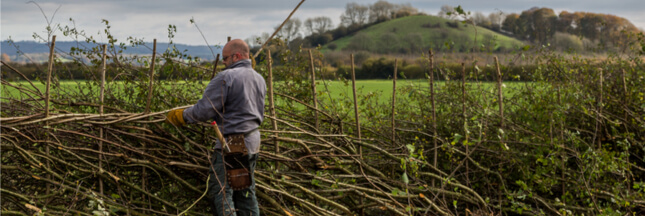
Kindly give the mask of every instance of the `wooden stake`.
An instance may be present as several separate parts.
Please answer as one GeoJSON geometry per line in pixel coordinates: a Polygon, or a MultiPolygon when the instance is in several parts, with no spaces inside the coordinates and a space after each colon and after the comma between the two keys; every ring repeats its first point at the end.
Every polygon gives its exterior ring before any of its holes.
{"type": "Polygon", "coordinates": [[[496,55],[494,58],[496,64],[497,74],[498,94],[499,109],[500,121],[500,128],[504,129],[504,113],[503,104],[502,77],[501,70],[499,65],[498,58],[496,55]]]}
{"type": "MultiPolygon", "coordinates": [[[[353,54],[350,54],[351,65],[352,75],[352,82],[353,96],[354,102],[355,118],[356,126],[358,141],[361,142],[361,135],[360,120],[357,102],[356,83],[355,73],[354,56],[353,54]]],[[[363,158],[362,151],[362,145],[359,145],[359,154],[361,159],[363,158]]]]}
{"type": "MultiPolygon", "coordinates": [[[[156,48],[157,42],[155,38],[153,41],[153,51],[151,64],[150,68],[149,79],[149,85],[147,101],[145,112],[145,113],[149,113],[152,94],[153,90],[154,78],[155,63],[156,57],[156,48]]],[[[146,183],[147,179],[146,178],[147,175],[145,166],[142,169],[142,189],[147,192],[146,183]]],[[[151,206],[150,199],[150,197],[148,197],[148,201],[150,206],[151,206]]],[[[142,143],[142,144],[145,150],[145,148],[146,142],[142,143]]]]}
{"type": "Polygon", "coordinates": [[[274,32],[264,43],[260,48],[253,56],[253,58],[256,58],[259,54],[266,46],[272,39],[281,29],[284,25],[291,17],[295,12],[302,4],[306,0],[301,0],[301,1],[292,11],[289,15],[283,22],[274,32]]]}
{"type": "MultiPolygon", "coordinates": [[[[561,178],[562,180],[561,185],[562,195],[566,194],[566,185],[564,180],[565,176],[565,160],[566,156],[564,140],[564,120],[565,116],[563,114],[560,119],[560,137],[559,141],[561,146],[560,152],[561,150],[561,156],[562,160],[561,167],[561,178]]],[[[561,96],[561,92],[562,82],[557,82],[557,94],[558,104],[562,105],[561,96]]],[[[564,203],[567,201],[563,199],[562,202],[564,203]]]]}
{"type": "Polygon", "coordinates": [[[228,36],[227,38],[227,42],[230,42],[231,40],[231,36],[228,36]]]}
{"type": "Polygon", "coordinates": [[[598,143],[598,149],[602,148],[601,143],[601,137],[599,134],[601,130],[600,128],[601,126],[601,120],[600,116],[603,110],[603,72],[602,68],[599,68],[600,75],[599,80],[599,92],[600,90],[599,97],[598,110],[597,114],[596,125],[596,132],[595,136],[597,137],[598,143]]]}
{"type": "MultiPolygon", "coordinates": [[[[56,35],[53,35],[51,44],[50,48],[50,52],[48,65],[48,69],[46,87],[45,98],[46,96],[45,103],[45,118],[49,117],[50,113],[49,112],[50,108],[49,107],[50,95],[51,77],[53,69],[54,57],[54,52],[56,39],[56,35]]],[[[49,145],[46,145],[46,146],[45,150],[47,155],[50,155],[50,150],[49,145]]],[[[50,186],[52,185],[48,184],[47,183],[46,189],[46,193],[49,194],[51,189],[50,186]]],[[[49,170],[50,166],[50,161],[46,159],[46,166],[49,170]]],[[[49,128],[49,124],[46,120],[45,125],[48,129],[49,128]]],[[[46,140],[49,140],[49,133],[46,133],[46,140]]],[[[47,178],[51,180],[51,175],[47,173],[47,178]]]]}
{"type": "MultiPolygon", "coordinates": [[[[624,93],[625,101],[629,101],[630,95],[627,88],[626,77],[626,73],[624,69],[622,69],[622,80],[624,89],[624,93]]],[[[624,121],[627,122],[627,112],[624,112],[624,121]]]]}
{"type": "Polygon", "coordinates": [[[45,116],[49,118],[49,113],[50,93],[51,77],[53,69],[54,57],[54,52],[56,39],[56,35],[53,35],[51,44],[50,48],[50,52],[48,65],[48,69],[46,87],[45,98],[46,96],[45,105],[45,116]]]}
{"type": "MultiPolygon", "coordinates": [[[[267,50],[267,59],[268,65],[267,67],[269,75],[268,80],[269,78],[269,84],[268,89],[269,93],[270,113],[272,117],[273,117],[271,121],[272,121],[273,130],[276,131],[278,130],[276,118],[275,104],[274,99],[273,83],[272,62],[271,54],[270,50],[267,50]]],[[[273,141],[275,148],[275,152],[277,156],[280,152],[280,148],[279,143],[277,138],[279,133],[275,132],[274,135],[273,141]]],[[[276,161],[275,165],[275,169],[278,170],[279,162],[276,161]]]]}
{"type": "MultiPolygon", "coordinates": [[[[430,94],[431,98],[432,114],[432,127],[433,135],[434,153],[433,166],[436,168],[438,164],[438,152],[437,147],[438,149],[437,138],[437,125],[435,101],[434,88],[434,70],[433,53],[432,49],[429,50],[430,72],[429,76],[430,78],[430,94]]],[[[432,183],[433,188],[435,185],[435,181],[433,178],[432,183]]]]}
{"type": "Polygon", "coordinates": [[[311,71],[312,89],[313,103],[315,110],[314,109],[315,123],[315,127],[317,131],[319,128],[319,119],[318,112],[317,97],[316,90],[315,75],[315,71],[313,57],[311,50],[309,50],[310,64],[311,71]]]}
{"type": "MultiPolygon", "coordinates": [[[[107,45],[103,45],[102,48],[103,48],[102,61],[101,79],[100,92],[100,96],[99,103],[100,101],[99,111],[100,115],[104,115],[104,101],[105,79],[106,69],[107,49],[107,45]]],[[[104,138],[104,132],[102,126],[99,130],[100,134],[99,149],[99,169],[102,169],[103,154],[103,143],[102,139],[104,138]]],[[[100,195],[104,193],[103,182],[101,178],[99,178],[100,195]]]]}
{"type": "Polygon", "coordinates": [[[468,158],[470,153],[469,154],[468,135],[467,127],[466,106],[466,95],[465,91],[466,81],[466,74],[465,63],[462,63],[462,114],[464,122],[464,141],[463,141],[465,148],[466,161],[465,162],[466,172],[465,174],[468,186],[470,184],[469,179],[469,164],[467,158],[468,158]]]}
{"type": "MultiPolygon", "coordinates": [[[[623,101],[629,101],[630,95],[627,88],[626,77],[626,73],[625,69],[621,69],[622,73],[622,79],[624,90],[624,96],[625,100],[623,101]]],[[[625,124],[624,125],[628,122],[627,111],[624,111],[624,120],[625,124]]],[[[633,181],[630,180],[628,184],[628,187],[631,188],[633,187],[633,181]]],[[[627,164],[630,164],[630,160],[629,157],[626,157],[626,160],[627,164]]],[[[629,190],[627,193],[628,197],[629,195],[629,190]]],[[[627,178],[630,179],[632,178],[627,178]]]]}
{"type": "Polygon", "coordinates": [[[220,59],[220,54],[217,54],[213,69],[212,75],[210,79],[208,80],[212,80],[216,74],[217,67],[220,59]]]}
{"type": "Polygon", "coordinates": [[[392,110],[392,117],[391,121],[392,125],[392,139],[391,143],[393,147],[395,143],[395,116],[396,92],[396,87],[397,73],[398,59],[395,59],[394,65],[393,82],[392,110]]]}
{"type": "Polygon", "coordinates": [[[155,66],[156,54],[156,47],[157,41],[155,38],[153,41],[153,49],[152,60],[150,68],[149,79],[149,85],[147,101],[145,112],[145,113],[149,113],[152,94],[153,89],[154,75],[155,66]]]}

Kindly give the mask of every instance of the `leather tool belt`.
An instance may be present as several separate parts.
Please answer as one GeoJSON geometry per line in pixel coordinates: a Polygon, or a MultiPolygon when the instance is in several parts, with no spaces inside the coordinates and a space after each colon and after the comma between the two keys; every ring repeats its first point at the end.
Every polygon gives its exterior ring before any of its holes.
{"type": "Polygon", "coordinates": [[[247,149],[244,140],[244,134],[235,134],[226,136],[227,144],[231,152],[224,153],[224,161],[226,168],[227,181],[231,188],[235,191],[241,190],[249,188],[251,184],[250,163],[247,149]]]}

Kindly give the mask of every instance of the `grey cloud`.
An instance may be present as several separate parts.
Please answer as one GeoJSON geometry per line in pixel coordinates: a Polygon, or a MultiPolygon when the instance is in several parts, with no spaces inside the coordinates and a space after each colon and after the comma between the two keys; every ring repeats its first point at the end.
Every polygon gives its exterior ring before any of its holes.
{"type": "MultiPolygon", "coordinates": [[[[55,23],[67,24],[70,17],[74,19],[79,27],[88,30],[89,34],[94,34],[104,27],[101,23],[102,18],[110,20],[114,32],[119,35],[149,38],[166,36],[168,24],[178,25],[176,42],[201,44],[201,35],[188,20],[193,16],[208,38],[225,39],[227,35],[244,38],[263,32],[272,32],[274,27],[280,24],[301,0],[240,0],[236,1],[226,0],[160,0],[156,1],[134,0],[36,0],[49,16],[60,5],[62,6],[56,17],[55,23]]],[[[442,5],[460,5],[466,10],[474,12],[478,11],[489,13],[498,10],[517,13],[535,6],[552,8],[556,10],[583,11],[598,13],[607,13],[625,17],[641,28],[645,28],[645,0],[622,0],[608,1],[593,0],[589,1],[581,0],[572,1],[554,0],[522,0],[518,1],[498,0],[481,1],[477,0],[462,0],[458,1],[442,0],[416,0],[400,1],[390,0],[391,3],[408,3],[426,13],[435,14],[442,5]]],[[[2,29],[0,40],[6,40],[10,34],[15,39],[29,40],[33,32],[42,32],[46,23],[37,7],[32,4],[24,4],[28,1],[3,1],[1,9],[2,29]]],[[[332,18],[336,26],[346,4],[352,2],[363,4],[372,4],[378,0],[307,0],[294,16],[304,20],[309,17],[325,15],[332,18]]]]}

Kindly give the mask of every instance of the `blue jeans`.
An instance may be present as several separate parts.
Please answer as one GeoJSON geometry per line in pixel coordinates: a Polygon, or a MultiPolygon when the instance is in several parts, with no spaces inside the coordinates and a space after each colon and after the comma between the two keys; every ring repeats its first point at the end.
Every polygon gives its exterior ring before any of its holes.
{"type": "Polygon", "coordinates": [[[208,194],[210,199],[213,215],[220,216],[259,216],[259,209],[255,191],[255,185],[254,172],[256,165],[258,154],[249,154],[249,170],[251,177],[251,186],[246,189],[235,191],[227,184],[225,169],[223,162],[223,156],[218,148],[212,156],[212,164],[209,173],[210,176],[208,194]],[[225,189],[221,189],[223,185],[225,189]]]}

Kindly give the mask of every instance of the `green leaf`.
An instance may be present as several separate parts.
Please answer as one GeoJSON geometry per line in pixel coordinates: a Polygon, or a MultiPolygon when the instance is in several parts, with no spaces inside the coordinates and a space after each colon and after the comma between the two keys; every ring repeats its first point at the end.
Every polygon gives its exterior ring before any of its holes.
{"type": "Polygon", "coordinates": [[[399,193],[400,192],[398,188],[394,188],[392,191],[392,195],[397,196],[399,193]]]}
{"type": "Polygon", "coordinates": [[[408,184],[409,184],[409,180],[407,175],[408,174],[404,172],[402,176],[402,179],[403,183],[408,184]]]}
{"type": "Polygon", "coordinates": [[[114,199],[120,199],[120,196],[117,194],[111,194],[111,197],[114,199]]]}
{"type": "Polygon", "coordinates": [[[460,14],[465,14],[465,13],[461,6],[459,5],[455,8],[454,9],[455,11],[460,14]]]}
{"type": "Polygon", "coordinates": [[[415,151],[415,146],[411,144],[407,144],[406,147],[408,148],[408,152],[412,153],[413,152],[415,151]]]}
{"type": "Polygon", "coordinates": [[[460,140],[463,136],[459,134],[455,134],[453,137],[453,142],[452,140],[451,144],[454,145],[460,141],[460,140]]]}

